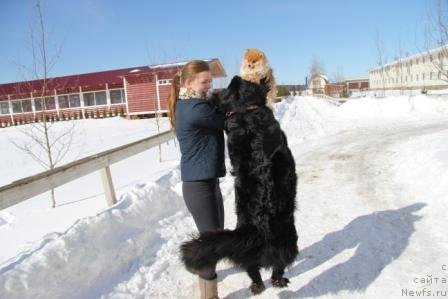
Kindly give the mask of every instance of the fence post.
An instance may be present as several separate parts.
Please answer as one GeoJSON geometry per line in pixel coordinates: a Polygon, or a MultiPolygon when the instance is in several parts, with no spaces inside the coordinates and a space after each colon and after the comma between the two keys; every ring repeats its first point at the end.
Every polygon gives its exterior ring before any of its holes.
{"type": "Polygon", "coordinates": [[[113,205],[117,202],[116,197],[115,191],[114,190],[112,178],[109,165],[105,167],[100,170],[101,178],[105,195],[108,206],[112,206],[113,205]]]}

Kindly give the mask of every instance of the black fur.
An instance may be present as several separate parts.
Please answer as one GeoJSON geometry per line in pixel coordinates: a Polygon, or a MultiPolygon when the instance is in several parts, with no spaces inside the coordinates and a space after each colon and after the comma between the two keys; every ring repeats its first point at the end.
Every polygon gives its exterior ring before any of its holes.
{"type": "Polygon", "coordinates": [[[294,223],[294,216],[297,178],[295,171],[295,163],[287,144],[287,140],[272,112],[266,105],[266,95],[268,91],[268,83],[262,81],[260,85],[246,81],[236,76],[227,88],[213,95],[211,99],[227,116],[225,123],[229,154],[235,177],[235,193],[237,220],[237,227],[233,230],[223,230],[203,233],[198,237],[181,245],[182,260],[189,271],[196,273],[204,269],[215,266],[219,260],[226,258],[245,269],[252,280],[250,288],[255,295],[261,292],[265,289],[258,269],[262,267],[272,268],[272,284],[277,287],[286,287],[289,280],[283,277],[285,267],[291,264],[298,254],[296,229],[294,223]],[[259,106],[254,110],[246,110],[249,105],[259,106]]]}

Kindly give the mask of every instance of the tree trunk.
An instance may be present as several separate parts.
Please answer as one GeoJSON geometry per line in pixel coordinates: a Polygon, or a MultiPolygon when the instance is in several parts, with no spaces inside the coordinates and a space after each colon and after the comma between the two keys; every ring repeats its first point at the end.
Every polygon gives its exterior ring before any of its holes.
{"type": "Polygon", "coordinates": [[[52,187],[51,192],[52,208],[55,208],[56,204],[55,195],[55,191],[52,187]]]}

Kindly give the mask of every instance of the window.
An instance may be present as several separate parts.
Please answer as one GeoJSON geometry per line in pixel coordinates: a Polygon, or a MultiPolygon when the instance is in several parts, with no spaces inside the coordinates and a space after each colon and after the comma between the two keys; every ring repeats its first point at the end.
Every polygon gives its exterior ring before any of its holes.
{"type": "Polygon", "coordinates": [[[84,105],[86,106],[105,105],[107,104],[107,100],[106,93],[105,91],[101,91],[99,92],[95,92],[83,93],[84,101],[84,105]]]}
{"type": "Polygon", "coordinates": [[[80,98],[79,94],[71,94],[73,95],[69,95],[69,104],[70,108],[79,107],[81,106],[80,99],[80,98]]]}
{"type": "Polygon", "coordinates": [[[422,80],[425,80],[425,73],[423,73],[422,76],[422,80]]]}
{"type": "Polygon", "coordinates": [[[430,62],[434,61],[433,60],[433,56],[431,54],[429,57],[430,62]]]}
{"type": "Polygon", "coordinates": [[[25,112],[33,112],[32,109],[32,107],[31,100],[22,100],[22,111],[25,112]]]}
{"type": "Polygon", "coordinates": [[[4,103],[0,103],[0,114],[9,114],[9,103],[7,102],[2,102],[4,103]]]}
{"type": "Polygon", "coordinates": [[[45,97],[45,106],[46,110],[54,110],[56,109],[55,102],[55,98],[53,97],[45,97]]]}
{"type": "Polygon", "coordinates": [[[83,94],[84,102],[84,106],[94,106],[95,104],[94,99],[95,101],[94,97],[94,93],[85,93],[83,94]]]}
{"type": "Polygon", "coordinates": [[[438,79],[441,79],[442,78],[442,74],[440,70],[438,73],[438,79]]]}
{"type": "Polygon", "coordinates": [[[110,94],[111,104],[116,104],[123,103],[124,101],[124,90],[122,89],[118,90],[110,90],[110,94]]]}
{"type": "Polygon", "coordinates": [[[416,75],[416,81],[420,80],[419,79],[419,75],[417,73],[416,75]]]}
{"type": "Polygon", "coordinates": [[[13,101],[12,103],[12,107],[13,113],[22,113],[22,110],[21,101],[13,101]]]}
{"type": "Polygon", "coordinates": [[[58,96],[58,101],[59,109],[62,109],[69,108],[68,96],[66,95],[62,95],[64,96],[58,96]]]}
{"type": "Polygon", "coordinates": [[[433,72],[430,72],[430,76],[429,79],[432,80],[433,78],[433,72]]]}
{"type": "Polygon", "coordinates": [[[95,104],[98,105],[107,105],[107,99],[105,90],[100,92],[95,92],[95,104]]]}
{"type": "Polygon", "coordinates": [[[42,99],[40,98],[36,98],[34,99],[35,105],[35,111],[41,111],[43,110],[42,105],[42,99]]]}
{"type": "Polygon", "coordinates": [[[158,80],[158,85],[170,85],[172,80],[170,79],[161,79],[163,80],[158,80]]]}

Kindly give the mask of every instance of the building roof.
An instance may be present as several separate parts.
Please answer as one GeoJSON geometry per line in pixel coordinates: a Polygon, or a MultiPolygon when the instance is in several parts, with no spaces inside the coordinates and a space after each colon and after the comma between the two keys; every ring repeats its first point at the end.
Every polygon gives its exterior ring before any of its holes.
{"type": "Polygon", "coordinates": [[[327,82],[329,81],[327,76],[319,73],[317,73],[313,74],[310,78],[310,81],[315,78],[318,77],[322,78],[327,82]]]}
{"type": "MultiPolygon", "coordinates": [[[[176,63],[142,66],[104,71],[57,77],[47,79],[47,90],[75,90],[80,87],[92,87],[118,84],[122,84],[124,75],[134,75],[153,72],[168,71],[175,69],[180,69],[188,62],[186,61],[176,63]]],[[[18,94],[28,94],[32,92],[37,92],[42,91],[44,83],[43,79],[36,80],[1,84],[0,85],[0,96],[4,96],[18,94]]],[[[226,75],[224,68],[217,58],[205,60],[210,64],[211,72],[214,77],[225,77],[226,75]]]]}
{"type": "MultiPolygon", "coordinates": [[[[130,68],[112,70],[74,75],[50,78],[47,79],[47,90],[75,89],[80,86],[84,87],[118,83],[122,83],[122,76],[129,73],[135,73],[135,70],[140,70],[137,72],[145,72],[149,71],[149,67],[145,66],[139,66],[130,68]]],[[[19,82],[0,84],[0,95],[22,94],[41,91],[43,87],[44,81],[43,79],[19,82]]]]}
{"type": "Polygon", "coordinates": [[[391,62],[372,68],[369,72],[372,72],[383,68],[389,66],[393,65],[399,62],[403,62],[414,59],[414,58],[418,58],[424,55],[433,54],[437,53],[441,51],[447,51],[448,49],[448,44],[446,44],[439,47],[429,50],[425,51],[409,56],[402,58],[400,58],[391,62]]]}
{"type": "Polygon", "coordinates": [[[369,78],[352,78],[344,80],[344,82],[350,82],[365,81],[369,81],[369,78]]]}

